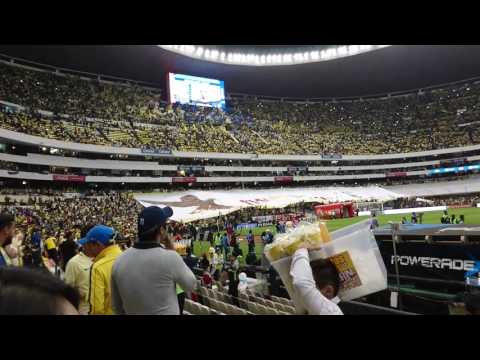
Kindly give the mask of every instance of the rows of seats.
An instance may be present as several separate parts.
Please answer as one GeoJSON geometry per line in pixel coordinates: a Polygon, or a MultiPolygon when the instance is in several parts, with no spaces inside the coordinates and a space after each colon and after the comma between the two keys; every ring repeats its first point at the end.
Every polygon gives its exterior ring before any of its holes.
{"type": "Polygon", "coordinates": [[[295,308],[292,306],[284,304],[270,300],[257,296],[249,296],[246,294],[240,294],[240,299],[243,301],[248,302],[249,306],[254,306],[259,307],[262,311],[264,306],[268,309],[273,309],[278,311],[282,313],[291,314],[295,314],[295,308]]]}
{"type": "Polygon", "coordinates": [[[211,289],[204,287],[200,287],[199,290],[203,303],[213,309],[225,314],[232,315],[253,315],[247,311],[232,304],[233,300],[231,296],[221,291],[211,289]]]}
{"type": "Polygon", "coordinates": [[[186,299],[183,314],[186,315],[226,315],[223,313],[218,311],[207,306],[191,300],[190,299],[186,299]]]}
{"type": "Polygon", "coordinates": [[[255,295],[249,295],[245,293],[239,294],[238,302],[239,306],[234,305],[234,299],[231,295],[227,294],[228,289],[224,287],[216,289],[210,289],[202,286],[198,287],[198,291],[201,296],[203,305],[205,305],[220,312],[230,315],[288,315],[296,313],[294,307],[279,302],[275,302],[255,295]]]}

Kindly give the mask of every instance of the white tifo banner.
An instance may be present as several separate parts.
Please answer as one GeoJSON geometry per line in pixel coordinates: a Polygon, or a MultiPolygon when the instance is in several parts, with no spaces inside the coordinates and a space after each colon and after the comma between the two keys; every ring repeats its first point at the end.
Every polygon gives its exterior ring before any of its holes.
{"type": "Polygon", "coordinates": [[[187,222],[209,218],[227,214],[241,209],[251,207],[282,208],[294,204],[304,202],[316,202],[331,203],[351,201],[388,201],[404,196],[374,185],[367,187],[347,187],[268,189],[259,189],[220,191],[190,191],[173,193],[135,194],[135,199],[144,206],[157,206],[161,207],[170,206],[173,210],[172,220],[180,222],[187,222]]]}

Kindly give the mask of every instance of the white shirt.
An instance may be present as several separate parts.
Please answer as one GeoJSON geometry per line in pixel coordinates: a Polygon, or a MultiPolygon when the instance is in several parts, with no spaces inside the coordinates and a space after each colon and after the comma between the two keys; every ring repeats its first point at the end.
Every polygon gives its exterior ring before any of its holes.
{"type": "Polygon", "coordinates": [[[343,315],[343,313],[337,304],[339,301],[338,297],[331,300],[327,299],[317,288],[315,283],[310,265],[309,255],[307,249],[300,249],[295,252],[292,259],[290,274],[293,280],[292,283],[300,298],[305,308],[310,315],[343,315]]]}
{"type": "Polygon", "coordinates": [[[91,258],[80,252],[69,260],[66,267],[65,276],[65,282],[70,285],[77,288],[79,290],[81,297],[79,309],[80,314],[84,315],[88,314],[90,306],[89,303],[88,298],[90,283],[90,268],[93,262],[91,258]]]}

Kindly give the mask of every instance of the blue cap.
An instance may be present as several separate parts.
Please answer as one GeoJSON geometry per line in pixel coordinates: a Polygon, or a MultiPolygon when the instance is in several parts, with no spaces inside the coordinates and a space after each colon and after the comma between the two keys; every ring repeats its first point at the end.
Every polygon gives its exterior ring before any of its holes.
{"type": "Polygon", "coordinates": [[[87,232],[86,236],[78,241],[79,245],[83,246],[87,243],[92,242],[99,242],[104,245],[108,245],[111,241],[115,234],[115,230],[113,228],[102,225],[96,225],[91,229],[87,232]]]}
{"type": "Polygon", "coordinates": [[[160,226],[165,225],[169,217],[173,216],[173,210],[169,207],[162,208],[155,206],[145,207],[141,212],[138,217],[138,231],[139,237],[146,233],[154,230],[160,226]]]}

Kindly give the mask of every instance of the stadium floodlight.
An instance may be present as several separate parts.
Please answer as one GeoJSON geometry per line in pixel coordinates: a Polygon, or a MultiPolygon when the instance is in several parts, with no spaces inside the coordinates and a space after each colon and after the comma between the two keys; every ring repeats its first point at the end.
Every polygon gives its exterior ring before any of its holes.
{"type": "Polygon", "coordinates": [[[350,46],[349,47],[349,52],[352,56],[353,55],[357,54],[360,50],[359,46],[357,45],[352,45],[350,46]]]}
{"type": "Polygon", "coordinates": [[[344,56],[348,55],[348,48],[346,46],[342,46],[337,49],[337,53],[342,56],[344,56]]]}
{"type": "Polygon", "coordinates": [[[207,45],[203,46],[187,45],[157,45],[161,48],[190,57],[204,60],[229,64],[254,66],[289,65],[332,60],[343,57],[355,55],[388,47],[393,45],[344,45],[332,46],[328,48],[320,45],[311,45],[302,52],[286,52],[282,54],[262,51],[261,53],[221,52],[217,49],[207,45]]]}

